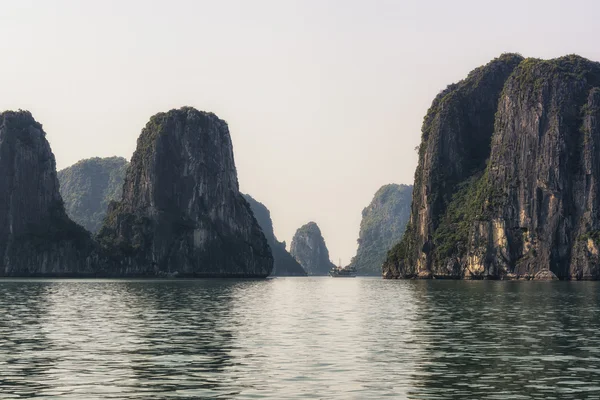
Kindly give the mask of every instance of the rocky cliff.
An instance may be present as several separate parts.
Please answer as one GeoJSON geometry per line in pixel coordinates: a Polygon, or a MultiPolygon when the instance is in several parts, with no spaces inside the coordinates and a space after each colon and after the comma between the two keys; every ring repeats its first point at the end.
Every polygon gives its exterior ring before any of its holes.
{"type": "Polygon", "coordinates": [[[73,165],[58,172],[58,178],[60,185],[60,192],[65,204],[66,211],[69,217],[92,233],[97,233],[103,222],[109,202],[120,200],[124,178],[128,163],[123,157],[110,157],[108,158],[93,158],[80,161],[73,165]]]}
{"type": "Polygon", "coordinates": [[[94,244],[86,231],[68,218],[60,194],[54,157],[41,124],[37,123],[29,112],[23,111],[14,112],[8,111],[0,114],[0,276],[94,276],[98,271],[98,260],[94,244]]]}
{"type": "Polygon", "coordinates": [[[309,222],[297,230],[292,240],[290,253],[300,264],[309,275],[327,275],[333,266],[329,258],[329,253],[320,230],[317,224],[313,222],[309,222]]]}
{"type": "Polygon", "coordinates": [[[369,206],[363,209],[356,256],[352,259],[351,264],[357,271],[358,275],[381,275],[382,265],[385,260],[387,252],[401,239],[410,217],[412,194],[413,187],[408,185],[388,184],[380,188],[375,194],[369,206]]]}
{"type": "Polygon", "coordinates": [[[272,275],[277,276],[305,276],[307,274],[299,263],[287,252],[285,242],[279,242],[275,236],[273,228],[273,224],[271,219],[270,212],[266,206],[259,202],[249,195],[245,194],[243,196],[249,204],[255,217],[263,232],[271,249],[274,260],[274,266],[272,275]]]}
{"type": "Polygon", "coordinates": [[[142,131],[126,174],[121,202],[111,202],[105,222],[98,235],[98,240],[118,261],[116,271],[119,275],[221,277],[265,277],[272,272],[273,259],[267,242],[247,203],[240,194],[233,154],[232,144],[227,124],[212,113],[201,112],[188,107],[154,115],[142,131]]]}
{"type": "Polygon", "coordinates": [[[600,129],[597,122],[600,115],[600,64],[575,56],[568,56],[552,60],[524,59],[516,55],[505,55],[472,72],[464,81],[450,87],[436,98],[424,121],[419,163],[416,173],[411,219],[404,238],[389,254],[383,269],[383,277],[437,277],[482,279],[509,278],[540,279],[597,279],[600,275],[600,226],[598,180],[600,176],[600,129]]]}

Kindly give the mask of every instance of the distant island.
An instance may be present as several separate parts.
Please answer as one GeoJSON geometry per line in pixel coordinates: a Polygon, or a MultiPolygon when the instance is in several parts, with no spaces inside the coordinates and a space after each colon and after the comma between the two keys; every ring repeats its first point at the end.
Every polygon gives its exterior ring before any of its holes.
{"type": "Polygon", "coordinates": [[[129,164],[125,158],[117,157],[98,158],[97,157],[80,161],[73,165],[58,172],[57,176],[60,184],[60,193],[65,205],[66,211],[70,218],[94,234],[98,232],[101,227],[107,211],[108,205],[111,201],[120,201],[126,171],[129,164]]]}
{"type": "Polygon", "coordinates": [[[464,80],[449,86],[435,98],[423,122],[419,161],[415,174],[411,219],[402,241],[390,251],[382,269],[384,278],[540,279],[598,279],[600,275],[600,123],[600,64],[575,55],[550,60],[526,59],[517,54],[505,54],[472,72],[464,80]]]}
{"type": "Polygon", "coordinates": [[[298,228],[292,240],[290,253],[302,266],[307,271],[308,275],[319,276],[327,275],[331,269],[336,266],[330,260],[328,250],[320,229],[316,223],[312,221],[298,228]]]}
{"type": "Polygon", "coordinates": [[[381,187],[375,194],[370,204],[363,209],[356,256],[352,258],[350,265],[357,270],[358,275],[364,275],[381,276],[382,270],[382,265],[385,260],[388,250],[402,238],[410,216],[410,212],[412,196],[412,186],[407,185],[389,184],[381,187]]]}
{"type": "Polygon", "coordinates": [[[273,224],[269,209],[262,203],[258,201],[248,194],[243,194],[244,197],[248,203],[269,244],[274,260],[274,267],[272,273],[273,276],[306,276],[307,274],[303,268],[287,251],[285,242],[279,242],[274,233],[273,224]]]}

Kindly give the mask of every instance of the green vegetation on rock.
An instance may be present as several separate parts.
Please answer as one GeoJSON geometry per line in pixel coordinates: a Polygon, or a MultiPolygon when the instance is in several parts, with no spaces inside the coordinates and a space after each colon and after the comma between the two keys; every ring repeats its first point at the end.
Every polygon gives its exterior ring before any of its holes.
{"type": "Polygon", "coordinates": [[[58,177],[60,184],[60,190],[68,215],[76,222],[84,227],[89,231],[95,233],[99,230],[102,224],[110,202],[120,200],[123,184],[128,163],[123,157],[112,157],[108,158],[93,158],[80,161],[73,165],[58,172],[58,177]]]}
{"type": "Polygon", "coordinates": [[[600,64],[575,55],[570,55],[551,60],[525,59],[517,55],[504,55],[473,71],[465,80],[450,86],[435,99],[424,120],[410,222],[403,238],[388,254],[383,273],[388,278],[432,277],[443,278],[498,279],[514,278],[535,279],[555,275],[562,279],[600,279],[600,252],[597,241],[600,222],[597,206],[600,194],[600,64]]]}
{"type": "Polygon", "coordinates": [[[240,193],[228,124],[212,113],[200,111],[188,106],[152,116],[138,138],[136,150],[127,169],[121,200],[110,204],[104,223],[97,236],[99,242],[114,259],[116,274],[128,276],[180,276],[203,277],[265,277],[272,273],[273,259],[268,243],[249,206],[240,193]]]}
{"type": "MultiPolygon", "coordinates": [[[[448,226],[458,224],[462,213],[459,209],[454,217],[444,217],[451,202],[455,202],[454,208],[459,208],[460,198],[464,198],[472,182],[469,178],[482,174],[486,167],[486,161],[489,157],[495,118],[500,94],[508,78],[524,57],[517,54],[504,54],[487,64],[472,71],[464,80],[450,85],[435,98],[423,121],[421,141],[419,148],[419,163],[415,172],[411,220],[401,242],[391,249],[384,265],[384,276],[415,276],[421,271],[427,271],[431,265],[441,261],[433,259],[438,253],[434,251],[434,237],[440,224],[448,226]],[[456,195],[462,188],[463,194],[456,195]]],[[[447,238],[451,240],[464,232],[442,232],[437,236],[446,251],[455,244],[445,243],[447,238]]]]}
{"type": "Polygon", "coordinates": [[[298,229],[295,234],[292,240],[290,253],[309,275],[327,275],[334,265],[329,258],[329,253],[324,239],[318,226],[315,222],[309,222],[298,229]]]}
{"type": "Polygon", "coordinates": [[[393,184],[388,184],[380,188],[375,194],[369,206],[363,209],[358,242],[357,255],[352,259],[351,264],[360,275],[381,275],[381,267],[390,248],[402,238],[410,216],[410,208],[412,197],[412,186],[393,184]]]}
{"type": "Polygon", "coordinates": [[[490,181],[487,169],[482,173],[476,174],[460,184],[449,205],[444,216],[441,220],[433,238],[436,259],[443,260],[452,257],[462,257],[467,249],[470,231],[475,221],[489,220],[492,212],[502,204],[502,195],[496,191],[494,185],[490,181]]]}

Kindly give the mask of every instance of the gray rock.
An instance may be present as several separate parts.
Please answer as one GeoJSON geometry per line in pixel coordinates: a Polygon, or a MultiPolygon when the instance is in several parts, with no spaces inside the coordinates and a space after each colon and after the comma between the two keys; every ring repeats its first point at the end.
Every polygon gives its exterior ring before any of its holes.
{"type": "Polygon", "coordinates": [[[558,280],[558,278],[552,271],[548,270],[541,270],[534,275],[533,279],[536,280],[544,280],[549,281],[554,280],[558,280]]]}
{"type": "Polygon", "coordinates": [[[263,232],[271,249],[274,260],[273,276],[305,276],[307,274],[302,267],[287,251],[285,242],[279,242],[275,236],[273,228],[273,224],[271,219],[270,212],[266,206],[247,194],[242,195],[249,204],[255,217],[263,232]]]}
{"type": "Polygon", "coordinates": [[[375,194],[369,206],[363,209],[358,242],[357,255],[352,259],[351,264],[357,271],[358,275],[381,275],[381,268],[388,252],[402,237],[409,219],[412,196],[412,186],[393,184],[389,184],[381,187],[375,194]]]}
{"type": "Polygon", "coordinates": [[[26,111],[7,111],[0,114],[0,276],[94,276],[98,271],[98,258],[97,249],[88,232],[67,217],[60,194],[56,171],[55,159],[41,125],[26,111]]]}
{"type": "Polygon", "coordinates": [[[329,253],[318,225],[314,222],[310,222],[297,230],[292,241],[290,254],[295,258],[309,275],[327,275],[331,268],[335,266],[329,259],[329,253]]]}
{"type": "Polygon", "coordinates": [[[188,107],[154,115],[142,131],[125,178],[122,200],[111,204],[104,224],[97,237],[104,248],[115,257],[115,274],[129,276],[161,276],[168,275],[206,277],[266,277],[272,272],[273,260],[267,241],[239,189],[230,134],[226,123],[211,113],[201,112],[188,107]]]}
{"type": "Polygon", "coordinates": [[[419,163],[416,173],[411,220],[404,238],[390,253],[384,267],[384,276],[390,278],[411,277],[428,270],[435,277],[482,279],[537,279],[555,276],[561,279],[598,279],[600,275],[600,216],[598,212],[600,167],[600,129],[597,122],[600,115],[600,65],[578,56],[568,56],[553,60],[522,59],[514,55],[505,55],[470,74],[468,78],[438,96],[425,119],[419,163]],[[447,259],[458,259],[449,270],[447,259]]]}
{"type": "Polygon", "coordinates": [[[126,169],[129,164],[123,157],[96,158],[98,157],[79,161],[73,165],[58,172],[58,177],[60,184],[60,192],[65,204],[66,211],[70,218],[94,234],[99,230],[106,215],[108,204],[112,201],[117,201],[121,199],[123,185],[126,169]]]}

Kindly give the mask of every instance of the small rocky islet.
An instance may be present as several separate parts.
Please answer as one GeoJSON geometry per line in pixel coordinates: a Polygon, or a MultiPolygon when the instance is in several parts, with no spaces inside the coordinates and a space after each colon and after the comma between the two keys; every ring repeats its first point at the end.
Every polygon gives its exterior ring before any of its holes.
{"type": "Polygon", "coordinates": [[[274,261],[272,276],[306,276],[307,274],[303,267],[296,260],[286,249],[286,243],[278,241],[274,233],[273,224],[269,209],[262,203],[258,201],[248,194],[243,194],[244,197],[250,206],[254,215],[266,238],[272,253],[274,261]]]}
{"type": "Polygon", "coordinates": [[[293,237],[291,245],[290,253],[305,270],[308,275],[317,276],[327,275],[331,269],[336,266],[330,261],[329,252],[320,229],[316,223],[311,221],[298,229],[293,237]]]}

